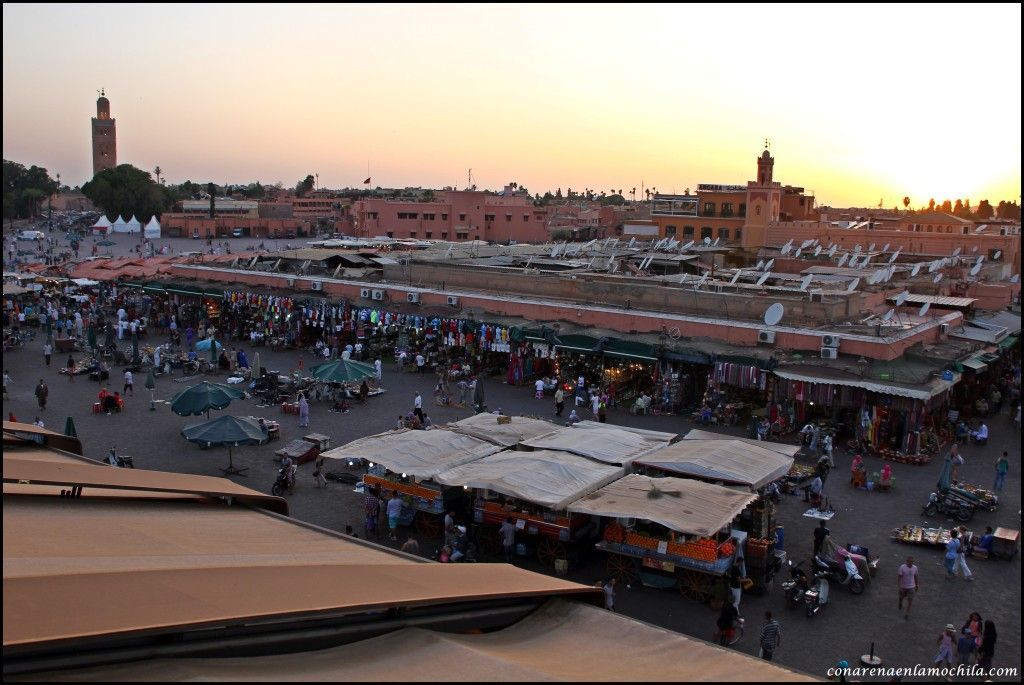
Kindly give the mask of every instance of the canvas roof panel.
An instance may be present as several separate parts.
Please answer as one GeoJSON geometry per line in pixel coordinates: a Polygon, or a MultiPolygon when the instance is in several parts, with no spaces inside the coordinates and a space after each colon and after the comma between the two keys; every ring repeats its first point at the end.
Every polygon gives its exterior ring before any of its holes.
{"type": "Polygon", "coordinates": [[[737,484],[746,485],[755,490],[786,474],[792,466],[793,458],[768,449],[736,440],[683,440],[666,447],[637,461],[635,465],[644,465],[666,471],[672,474],[737,484]]]}
{"type": "Polygon", "coordinates": [[[423,479],[431,478],[440,472],[493,454],[503,448],[472,436],[441,429],[427,430],[395,430],[363,438],[323,453],[326,458],[337,459],[363,459],[379,463],[394,473],[405,473],[423,479]]]}

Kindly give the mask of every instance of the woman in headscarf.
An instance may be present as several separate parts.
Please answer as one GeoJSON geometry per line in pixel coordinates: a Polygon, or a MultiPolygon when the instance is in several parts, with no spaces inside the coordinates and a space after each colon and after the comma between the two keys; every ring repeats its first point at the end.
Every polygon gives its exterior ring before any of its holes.
{"type": "Polygon", "coordinates": [[[309,424],[309,405],[304,393],[300,392],[298,401],[299,413],[299,427],[308,428],[309,424]]]}

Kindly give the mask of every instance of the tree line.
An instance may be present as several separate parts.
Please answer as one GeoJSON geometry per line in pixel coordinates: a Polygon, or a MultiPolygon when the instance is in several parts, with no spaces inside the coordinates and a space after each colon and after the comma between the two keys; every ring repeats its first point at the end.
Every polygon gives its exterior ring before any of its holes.
{"type": "MultiPolygon", "coordinates": [[[[994,218],[1017,220],[1021,218],[1020,207],[1016,201],[1000,201],[994,208],[987,199],[980,201],[976,207],[972,209],[970,199],[957,199],[953,201],[946,199],[939,203],[934,198],[930,198],[927,205],[911,211],[918,214],[938,211],[969,220],[986,220],[994,218]]],[[[903,197],[904,208],[909,210],[911,202],[910,197],[903,197]]]]}

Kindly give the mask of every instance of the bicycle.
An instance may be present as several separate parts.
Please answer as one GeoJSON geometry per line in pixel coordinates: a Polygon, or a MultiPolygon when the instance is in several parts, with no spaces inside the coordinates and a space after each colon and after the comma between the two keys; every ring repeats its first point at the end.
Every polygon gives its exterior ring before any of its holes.
{"type": "Polygon", "coordinates": [[[718,631],[716,637],[718,644],[725,646],[732,646],[738,643],[744,634],[744,629],[745,619],[738,617],[735,621],[731,630],[726,632],[718,631]]]}

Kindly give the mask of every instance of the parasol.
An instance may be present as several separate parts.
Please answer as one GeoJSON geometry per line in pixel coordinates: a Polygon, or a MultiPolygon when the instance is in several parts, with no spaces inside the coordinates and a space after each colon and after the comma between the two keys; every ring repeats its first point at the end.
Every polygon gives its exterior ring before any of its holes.
{"type": "Polygon", "coordinates": [[[66,420],[64,431],[64,435],[77,438],[78,437],[76,428],[72,417],[68,416],[66,420]]]}
{"type": "Polygon", "coordinates": [[[244,397],[244,391],[228,385],[204,381],[175,395],[171,400],[171,408],[173,412],[181,416],[200,415],[205,413],[208,418],[210,409],[222,409],[228,406],[233,399],[240,399],[244,397]]]}
{"type": "Polygon", "coordinates": [[[309,374],[318,380],[326,382],[336,382],[340,383],[357,381],[376,377],[376,370],[374,366],[369,364],[352,360],[339,359],[312,367],[309,374]]]}
{"type": "Polygon", "coordinates": [[[260,425],[256,419],[230,416],[221,416],[210,421],[185,427],[182,431],[182,436],[203,448],[223,445],[229,448],[229,466],[221,470],[227,475],[240,475],[249,469],[238,469],[233,466],[232,448],[236,446],[262,444],[268,440],[268,432],[266,428],[260,425]]]}

